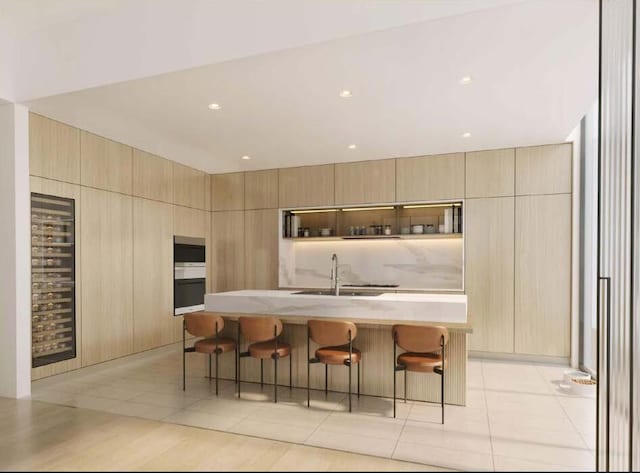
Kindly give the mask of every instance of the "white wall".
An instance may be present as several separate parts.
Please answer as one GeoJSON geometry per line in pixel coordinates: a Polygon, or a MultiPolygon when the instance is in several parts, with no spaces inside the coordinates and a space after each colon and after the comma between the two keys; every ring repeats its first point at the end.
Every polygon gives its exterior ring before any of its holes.
{"type": "Polygon", "coordinates": [[[22,105],[4,104],[0,107],[0,257],[3,266],[0,272],[0,396],[9,397],[24,397],[30,395],[31,352],[30,319],[30,227],[29,152],[28,109],[22,105]]]}

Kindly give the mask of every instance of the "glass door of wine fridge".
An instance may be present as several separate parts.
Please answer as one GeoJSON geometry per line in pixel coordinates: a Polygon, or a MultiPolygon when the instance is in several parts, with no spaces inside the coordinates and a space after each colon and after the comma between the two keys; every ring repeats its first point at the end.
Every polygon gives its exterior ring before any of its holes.
{"type": "Polygon", "coordinates": [[[37,367],[76,357],[75,302],[75,201],[71,199],[33,193],[31,194],[32,282],[32,366],[37,367]]]}

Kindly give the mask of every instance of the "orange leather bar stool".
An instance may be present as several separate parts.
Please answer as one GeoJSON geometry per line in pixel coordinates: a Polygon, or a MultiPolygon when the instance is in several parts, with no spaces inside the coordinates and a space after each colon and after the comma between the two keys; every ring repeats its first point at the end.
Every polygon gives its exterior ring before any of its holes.
{"type": "Polygon", "coordinates": [[[307,404],[310,408],[310,365],[314,363],[323,363],[325,367],[325,395],[328,391],[328,365],[344,365],[349,367],[349,413],[352,409],[352,365],[356,363],[358,367],[357,378],[357,393],[359,399],[360,393],[360,370],[361,352],[352,346],[357,334],[357,326],[351,322],[326,320],[308,320],[307,356],[308,361],[307,368],[308,381],[307,386],[307,404]],[[314,359],[310,357],[310,339],[321,346],[316,350],[314,359]]]}
{"type": "MultiPolygon", "coordinates": [[[[192,352],[209,354],[209,378],[211,378],[212,358],[213,353],[216,359],[215,368],[216,394],[218,396],[219,386],[218,374],[219,358],[220,354],[232,351],[237,351],[236,341],[229,338],[221,338],[219,335],[224,327],[224,319],[220,316],[216,314],[208,312],[194,312],[183,316],[183,392],[186,388],[186,353],[192,352]],[[196,341],[192,347],[186,347],[186,332],[197,337],[205,337],[196,341]]],[[[237,381],[237,357],[233,357],[236,359],[236,383],[237,381]]]]}
{"type": "MultiPolygon", "coordinates": [[[[260,358],[261,368],[260,376],[261,388],[264,384],[264,359],[272,358],[274,362],[274,402],[277,402],[277,386],[278,360],[283,357],[289,357],[289,388],[292,388],[291,346],[287,343],[283,342],[278,339],[283,329],[283,325],[281,321],[274,317],[268,317],[264,316],[252,317],[247,316],[239,318],[238,330],[238,342],[240,345],[241,335],[250,343],[246,352],[239,352],[239,358],[246,357],[260,358]]],[[[238,397],[240,397],[240,364],[238,361],[238,397]]]]}
{"type": "Polygon", "coordinates": [[[436,326],[393,325],[392,330],[394,345],[393,353],[394,359],[394,419],[396,415],[396,371],[404,371],[404,399],[406,403],[407,389],[407,371],[426,373],[434,373],[441,376],[441,423],[444,424],[445,372],[447,361],[445,349],[449,336],[447,328],[436,326]],[[396,350],[397,346],[405,350],[406,352],[396,357],[396,350]]]}

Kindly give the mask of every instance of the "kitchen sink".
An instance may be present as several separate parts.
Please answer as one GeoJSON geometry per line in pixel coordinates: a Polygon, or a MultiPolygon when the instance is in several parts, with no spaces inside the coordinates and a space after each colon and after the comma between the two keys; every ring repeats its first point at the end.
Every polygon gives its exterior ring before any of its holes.
{"type": "MultiPolygon", "coordinates": [[[[380,295],[380,293],[365,292],[361,291],[341,290],[338,296],[366,296],[375,297],[380,295]]],[[[304,290],[298,292],[292,293],[298,295],[318,295],[335,296],[334,291],[328,290],[304,290]]]]}

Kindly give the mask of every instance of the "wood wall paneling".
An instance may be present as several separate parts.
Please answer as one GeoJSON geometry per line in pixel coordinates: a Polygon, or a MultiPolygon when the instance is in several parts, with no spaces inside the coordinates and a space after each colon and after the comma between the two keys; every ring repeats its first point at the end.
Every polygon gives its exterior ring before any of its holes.
{"type": "Polygon", "coordinates": [[[81,191],[81,234],[82,256],[81,272],[83,321],[82,326],[82,364],[85,366],[120,357],[132,353],[133,347],[133,254],[132,197],[124,195],[83,187],[81,191]]]}
{"type": "Polygon", "coordinates": [[[556,195],[526,196],[516,197],[515,269],[515,353],[568,357],[570,352],[571,287],[571,194],[558,194],[556,195]]]}
{"type": "Polygon", "coordinates": [[[396,198],[396,159],[382,160],[335,164],[335,204],[358,204],[388,202],[394,202],[396,198]]]}
{"type": "Polygon", "coordinates": [[[141,198],[133,198],[133,291],[134,351],[138,352],[174,342],[176,323],[173,314],[173,205],[141,198]]]}
{"type": "Polygon", "coordinates": [[[174,194],[174,203],[178,205],[204,210],[209,209],[209,204],[206,200],[208,194],[206,189],[209,184],[209,176],[205,173],[189,167],[173,162],[174,194]]]}
{"type": "Polygon", "coordinates": [[[234,210],[243,210],[245,205],[245,172],[212,175],[211,182],[211,207],[213,211],[234,210]]]}
{"type": "Polygon", "coordinates": [[[75,297],[76,325],[75,329],[76,333],[76,358],[35,368],[32,368],[32,380],[54,375],[79,368],[81,367],[82,353],[82,308],[81,301],[82,287],[80,275],[81,273],[81,242],[79,237],[80,233],[81,197],[81,187],[78,185],[31,176],[30,181],[30,191],[33,192],[51,195],[74,199],[76,216],[75,224],[76,240],[75,254],[76,268],[75,297]]]}
{"type": "Polygon", "coordinates": [[[334,164],[325,165],[311,166],[279,169],[279,207],[295,207],[326,206],[334,204],[334,164]]]}
{"type": "Polygon", "coordinates": [[[498,198],[467,199],[465,203],[465,261],[465,289],[468,299],[468,316],[473,326],[473,332],[469,339],[471,350],[512,353],[514,349],[514,213],[515,201],[513,197],[498,198]]]}
{"type": "Polygon", "coordinates": [[[244,173],[245,177],[244,188],[244,193],[245,197],[244,202],[245,209],[261,209],[278,208],[278,169],[270,169],[272,170],[254,171],[244,173]]]}
{"type": "Polygon", "coordinates": [[[466,168],[465,172],[466,180],[466,198],[509,196],[515,195],[515,150],[511,148],[509,149],[503,149],[482,151],[466,153],[465,160],[466,168]]]}
{"type": "Polygon", "coordinates": [[[245,289],[245,224],[244,211],[212,212],[213,258],[213,291],[218,292],[245,289]]]}
{"type": "Polygon", "coordinates": [[[396,195],[398,201],[420,201],[456,199],[464,198],[465,186],[465,153],[451,153],[453,154],[437,155],[396,159],[396,195]]]}
{"type": "Polygon", "coordinates": [[[81,131],[81,185],[132,195],[132,148],[128,146],[85,131],[81,131]]]}
{"type": "Polygon", "coordinates": [[[133,149],[133,195],[150,199],[162,201],[168,203],[173,203],[173,165],[171,161],[162,158],[140,150],[133,149]]]}
{"type": "Polygon", "coordinates": [[[265,210],[245,210],[245,222],[244,226],[245,240],[245,289],[278,289],[278,209],[267,209],[265,210]]]}
{"type": "Polygon", "coordinates": [[[29,134],[30,174],[38,176],[76,184],[80,183],[80,130],[37,114],[29,113],[29,134]]]}
{"type": "Polygon", "coordinates": [[[516,149],[516,195],[528,195],[562,193],[572,193],[572,143],[557,144],[527,147],[516,149]]]}

